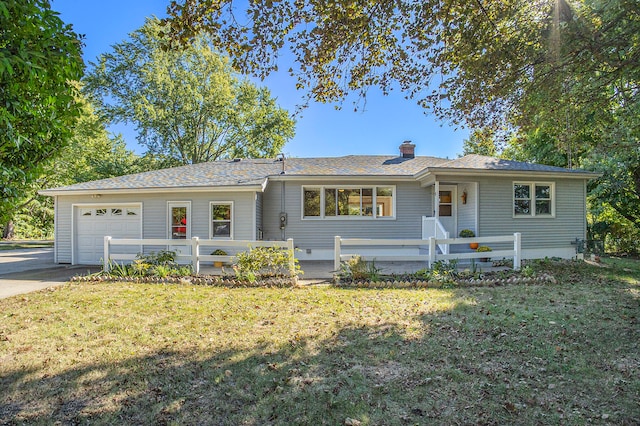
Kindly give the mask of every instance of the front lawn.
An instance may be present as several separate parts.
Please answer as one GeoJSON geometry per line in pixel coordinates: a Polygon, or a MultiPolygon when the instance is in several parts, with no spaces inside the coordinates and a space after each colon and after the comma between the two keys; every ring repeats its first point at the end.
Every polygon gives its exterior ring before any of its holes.
{"type": "Polygon", "coordinates": [[[623,266],[600,267],[583,264],[544,264],[536,266],[555,274],[558,284],[413,290],[312,288],[226,288],[188,285],[80,283],[0,301],[0,423],[79,424],[226,424],[230,425],[297,424],[360,425],[373,424],[640,424],[640,273],[637,262],[623,266]]]}

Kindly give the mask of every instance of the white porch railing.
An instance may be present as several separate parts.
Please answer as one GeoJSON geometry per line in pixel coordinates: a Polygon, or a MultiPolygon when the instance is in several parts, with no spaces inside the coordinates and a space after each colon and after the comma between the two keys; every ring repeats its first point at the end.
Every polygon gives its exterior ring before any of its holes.
{"type": "Polygon", "coordinates": [[[348,246],[373,247],[413,246],[419,248],[428,248],[427,254],[410,255],[398,254],[394,255],[390,253],[382,256],[374,255],[360,256],[366,260],[391,261],[426,261],[429,267],[435,262],[439,260],[462,259],[473,259],[491,257],[513,257],[513,270],[519,270],[521,266],[521,233],[514,233],[513,235],[488,237],[474,237],[472,242],[483,243],[513,243],[513,249],[487,252],[449,253],[438,253],[435,246],[440,244],[453,245],[461,244],[468,245],[471,239],[466,238],[450,238],[440,239],[433,237],[426,239],[409,239],[403,240],[381,239],[344,239],[339,236],[335,236],[334,243],[334,270],[339,270],[341,261],[350,259],[358,253],[342,254],[342,247],[348,246]]]}
{"type": "Polygon", "coordinates": [[[294,270],[294,249],[293,238],[286,241],[265,241],[243,240],[218,240],[200,239],[196,237],[188,239],[114,239],[109,236],[104,236],[104,248],[103,267],[105,272],[108,272],[110,267],[110,261],[127,260],[131,261],[135,259],[137,255],[133,254],[115,253],[112,246],[138,246],[141,253],[144,252],[144,246],[182,246],[191,248],[191,255],[177,255],[175,260],[179,261],[191,262],[195,273],[200,273],[200,261],[210,261],[231,262],[235,255],[204,255],[200,254],[201,247],[213,247],[227,251],[230,249],[236,249],[236,251],[243,251],[255,247],[277,247],[288,249],[289,253],[289,264],[290,270],[294,270]]]}
{"type": "MultiPolygon", "coordinates": [[[[450,235],[448,231],[446,231],[441,222],[436,217],[432,217],[422,216],[422,239],[427,240],[432,237],[434,237],[439,240],[449,239],[450,235]]],[[[449,254],[449,244],[437,243],[438,246],[443,254],[449,254]]]]}

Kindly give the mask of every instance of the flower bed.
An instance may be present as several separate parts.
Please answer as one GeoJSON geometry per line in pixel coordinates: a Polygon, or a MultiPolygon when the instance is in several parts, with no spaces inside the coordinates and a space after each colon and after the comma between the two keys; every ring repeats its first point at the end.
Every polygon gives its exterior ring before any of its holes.
{"type": "Polygon", "coordinates": [[[282,276],[270,277],[266,277],[253,282],[245,280],[240,280],[233,276],[200,275],[184,276],[171,276],[165,277],[149,276],[127,277],[116,276],[104,274],[96,274],[85,276],[75,276],[71,278],[70,282],[122,282],[145,283],[172,284],[199,285],[203,285],[225,287],[298,287],[299,285],[296,278],[282,276]]]}
{"type": "Polygon", "coordinates": [[[493,272],[474,277],[459,277],[444,281],[424,280],[408,277],[383,277],[377,281],[365,280],[349,280],[337,279],[333,282],[336,287],[351,288],[438,288],[493,286],[544,284],[555,284],[556,280],[551,274],[543,274],[531,277],[514,275],[509,277],[501,277],[493,272]]]}

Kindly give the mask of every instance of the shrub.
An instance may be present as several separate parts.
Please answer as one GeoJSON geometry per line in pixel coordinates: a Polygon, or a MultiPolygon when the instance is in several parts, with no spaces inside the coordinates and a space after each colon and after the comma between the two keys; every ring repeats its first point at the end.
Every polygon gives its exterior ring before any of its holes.
{"type": "Polygon", "coordinates": [[[488,246],[479,246],[476,250],[476,252],[490,252],[493,250],[488,246]]]}
{"type": "Polygon", "coordinates": [[[348,261],[341,263],[341,269],[338,275],[342,278],[349,279],[356,281],[361,281],[365,280],[376,281],[380,279],[380,275],[381,269],[376,267],[374,261],[368,262],[363,259],[358,255],[357,255],[350,258],[348,261]]]}
{"type": "Polygon", "coordinates": [[[459,236],[459,237],[464,238],[470,238],[475,237],[475,232],[469,229],[464,229],[460,231],[459,236]]]}
{"type": "Polygon", "coordinates": [[[296,277],[303,272],[299,268],[298,259],[294,259],[293,269],[290,265],[290,254],[288,250],[284,250],[276,247],[256,247],[244,252],[238,253],[235,257],[235,261],[233,267],[236,278],[253,283],[260,278],[284,276],[296,277]]]}
{"type": "Polygon", "coordinates": [[[171,274],[172,270],[170,267],[162,265],[157,265],[154,269],[154,275],[160,278],[165,278],[169,276],[171,274]]]}
{"type": "Polygon", "coordinates": [[[178,266],[175,260],[177,255],[176,251],[165,250],[161,250],[156,253],[152,251],[146,255],[142,253],[137,253],[136,259],[153,266],[159,266],[157,265],[168,266],[174,268],[178,266]]]}
{"type": "Polygon", "coordinates": [[[455,259],[447,261],[438,261],[434,262],[431,268],[432,280],[436,282],[445,283],[450,283],[455,282],[455,279],[458,275],[457,267],[459,262],[455,259]]]}

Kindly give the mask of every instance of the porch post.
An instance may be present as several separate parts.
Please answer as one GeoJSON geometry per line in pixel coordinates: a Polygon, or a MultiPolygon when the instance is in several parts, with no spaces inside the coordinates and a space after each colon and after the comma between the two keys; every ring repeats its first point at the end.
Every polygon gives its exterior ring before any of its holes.
{"type": "Polygon", "coordinates": [[[111,236],[105,236],[104,239],[104,243],[103,264],[103,270],[108,273],[110,270],[110,264],[109,260],[110,252],[109,254],[110,248],[110,244],[111,236]]]}
{"type": "Polygon", "coordinates": [[[515,271],[520,270],[521,266],[521,233],[514,233],[514,256],[513,267],[515,271]]]}
{"type": "Polygon", "coordinates": [[[192,244],[192,259],[193,269],[196,274],[200,273],[199,272],[199,237],[195,236],[197,237],[192,237],[191,246],[192,244]]]}
{"type": "MultiPolygon", "coordinates": [[[[439,181],[436,180],[434,186],[434,216],[435,218],[439,218],[439,200],[440,202],[439,195],[439,187],[440,189],[439,181]]],[[[435,232],[435,223],[434,226],[434,235],[436,235],[435,232]]]]}
{"type": "Polygon", "coordinates": [[[335,236],[334,239],[334,271],[338,271],[340,267],[341,255],[341,237],[339,236],[335,236]]]}

